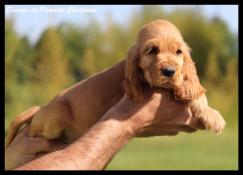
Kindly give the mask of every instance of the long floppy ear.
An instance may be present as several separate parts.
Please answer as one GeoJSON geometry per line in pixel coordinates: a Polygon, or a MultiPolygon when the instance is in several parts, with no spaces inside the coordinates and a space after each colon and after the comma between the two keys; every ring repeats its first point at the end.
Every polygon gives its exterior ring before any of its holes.
{"type": "Polygon", "coordinates": [[[132,99],[136,101],[141,101],[143,98],[143,87],[141,77],[142,77],[140,68],[139,67],[139,58],[138,49],[136,45],[134,45],[134,46],[130,48],[127,54],[126,60],[125,71],[125,79],[123,83],[126,92],[128,96],[132,99]]]}
{"type": "Polygon", "coordinates": [[[203,94],[206,93],[206,89],[201,85],[198,77],[195,65],[190,55],[189,48],[189,46],[184,53],[184,61],[182,69],[183,79],[184,79],[181,85],[181,86],[176,87],[174,93],[175,91],[175,95],[176,99],[183,100],[192,100],[197,98],[203,94]]]}

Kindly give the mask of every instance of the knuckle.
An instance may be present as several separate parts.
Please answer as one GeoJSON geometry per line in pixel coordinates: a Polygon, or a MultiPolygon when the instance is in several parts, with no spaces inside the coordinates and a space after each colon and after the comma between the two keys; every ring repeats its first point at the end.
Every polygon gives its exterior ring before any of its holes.
{"type": "Polygon", "coordinates": [[[45,148],[49,148],[50,146],[50,144],[48,140],[44,138],[39,138],[41,143],[43,144],[41,145],[45,148]]]}

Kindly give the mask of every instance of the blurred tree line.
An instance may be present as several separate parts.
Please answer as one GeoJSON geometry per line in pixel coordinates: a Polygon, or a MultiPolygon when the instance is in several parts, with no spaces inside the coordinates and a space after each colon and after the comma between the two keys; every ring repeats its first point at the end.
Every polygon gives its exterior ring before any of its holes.
{"type": "Polygon", "coordinates": [[[49,27],[44,31],[36,44],[32,45],[26,37],[21,37],[16,33],[14,23],[14,18],[5,19],[5,116],[6,120],[5,125],[5,131],[8,127],[10,122],[15,116],[29,107],[35,105],[42,105],[46,103],[60,90],[66,88],[79,81],[118,62],[125,57],[127,51],[134,43],[138,32],[143,25],[152,20],[157,19],[167,19],[174,23],[180,30],[185,40],[192,49],[192,57],[196,64],[197,70],[203,85],[207,88],[207,94],[210,105],[220,110],[228,122],[237,124],[238,108],[238,35],[231,32],[225,22],[219,18],[207,19],[201,12],[199,6],[193,9],[183,10],[179,8],[168,14],[163,8],[156,6],[144,6],[132,14],[128,20],[126,26],[115,22],[111,14],[107,14],[107,18],[106,23],[101,25],[96,19],[91,17],[88,26],[80,26],[70,23],[63,23],[56,27],[49,27]]]}

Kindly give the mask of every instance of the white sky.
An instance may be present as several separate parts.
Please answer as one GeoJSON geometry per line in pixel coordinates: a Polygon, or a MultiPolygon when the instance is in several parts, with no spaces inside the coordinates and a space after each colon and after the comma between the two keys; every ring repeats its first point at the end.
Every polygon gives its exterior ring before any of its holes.
{"type": "MultiPolygon", "coordinates": [[[[78,25],[83,25],[87,23],[90,15],[94,16],[98,21],[102,23],[106,18],[108,11],[112,16],[115,21],[122,24],[126,24],[127,20],[134,11],[139,9],[142,5],[5,5],[5,17],[14,15],[16,24],[16,30],[21,36],[26,35],[30,39],[32,43],[35,43],[38,39],[43,30],[50,25],[57,25],[65,21],[74,23],[78,25]],[[47,12],[47,10],[52,10],[52,12],[47,12]],[[37,10],[35,12],[30,10],[37,10]],[[57,12],[53,12],[54,9],[57,12]],[[89,10],[89,12],[86,11],[89,10]]],[[[213,16],[217,16],[224,20],[228,25],[231,31],[238,34],[238,5],[199,5],[204,15],[208,18],[212,18],[213,16]]],[[[194,5],[160,5],[163,9],[170,12],[177,7],[184,8],[191,8],[196,6],[194,5]]]]}

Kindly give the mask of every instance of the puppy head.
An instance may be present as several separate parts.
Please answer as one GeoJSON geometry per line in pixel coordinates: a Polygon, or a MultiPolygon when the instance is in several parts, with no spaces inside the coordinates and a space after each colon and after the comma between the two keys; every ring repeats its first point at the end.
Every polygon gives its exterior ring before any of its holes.
{"type": "Polygon", "coordinates": [[[127,93],[132,99],[137,100],[141,100],[143,97],[143,89],[146,81],[150,86],[167,88],[171,89],[176,86],[180,86],[184,80],[189,80],[191,79],[199,82],[197,76],[195,67],[190,55],[190,49],[184,41],[179,31],[176,26],[168,21],[164,20],[156,20],[145,25],[140,31],[138,35],[136,44],[128,51],[126,63],[125,76],[125,89],[127,93]]]}

